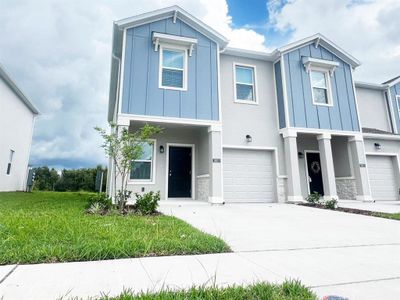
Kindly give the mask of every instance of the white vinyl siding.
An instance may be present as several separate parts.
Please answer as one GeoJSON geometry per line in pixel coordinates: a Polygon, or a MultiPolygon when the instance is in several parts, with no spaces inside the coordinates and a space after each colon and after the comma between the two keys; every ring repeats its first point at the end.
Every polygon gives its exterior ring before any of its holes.
{"type": "Polygon", "coordinates": [[[367,164],[372,196],[375,201],[396,200],[398,199],[398,186],[395,175],[394,168],[394,164],[395,158],[390,156],[374,155],[367,155],[367,164]]]}
{"type": "Polygon", "coordinates": [[[272,151],[258,150],[234,149],[227,148],[223,150],[224,202],[274,202],[274,172],[272,151]]]}

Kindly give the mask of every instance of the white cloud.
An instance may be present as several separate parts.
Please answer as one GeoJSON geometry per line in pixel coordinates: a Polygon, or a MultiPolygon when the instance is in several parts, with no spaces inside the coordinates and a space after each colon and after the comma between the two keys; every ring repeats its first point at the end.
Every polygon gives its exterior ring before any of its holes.
{"type": "Polygon", "coordinates": [[[400,37],[399,33],[400,23],[400,1],[394,0],[360,1],[338,0],[292,0],[283,6],[279,5],[272,6],[274,12],[272,23],[279,31],[293,31],[290,39],[295,40],[320,32],[326,36],[362,62],[362,66],[357,69],[355,73],[356,79],[365,81],[382,82],[400,74],[400,37]]]}
{"type": "Polygon", "coordinates": [[[245,46],[251,49],[263,49],[264,37],[251,30],[231,28],[231,19],[228,15],[228,7],[225,0],[202,0],[198,1],[182,0],[123,0],[119,1],[93,0],[83,1],[79,0],[59,1],[46,0],[38,1],[15,1],[7,0],[2,2],[0,13],[0,60],[6,67],[19,85],[23,88],[43,114],[37,119],[32,150],[32,162],[74,167],[106,162],[103,152],[99,147],[101,140],[93,129],[94,126],[106,126],[111,44],[112,21],[163,7],[176,4],[181,6],[219,31],[232,41],[231,45],[245,46]]]}

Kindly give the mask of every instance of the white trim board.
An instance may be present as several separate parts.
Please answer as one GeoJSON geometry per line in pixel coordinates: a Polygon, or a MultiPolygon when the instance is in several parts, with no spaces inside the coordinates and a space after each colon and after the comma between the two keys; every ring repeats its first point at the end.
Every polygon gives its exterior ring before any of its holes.
{"type": "Polygon", "coordinates": [[[191,175],[192,179],[191,194],[191,200],[195,200],[196,191],[195,187],[195,178],[196,178],[195,174],[196,170],[195,165],[195,144],[173,143],[166,143],[166,161],[165,170],[166,168],[165,181],[166,184],[165,189],[165,198],[166,200],[181,199],[189,199],[187,198],[173,198],[175,197],[170,198],[168,197],[169,175],[169,149],[171,146],[174,147],[184,147],[191,148],[192,152],[192,168],[191,175]]]}
{"type": "Polygon", "coordinates": [[[118,121],[117,125],[122,126],[129,126],[131,121],[151,122],[156,123],[177,124],[181,124],[197,126],[204,126],[206,127],[216,125],[221,127],[221,122],[212,120],[203,120],[180,118],[171,117],[155,116],[140,115],[132,114],[118,114],[118,121]]]}

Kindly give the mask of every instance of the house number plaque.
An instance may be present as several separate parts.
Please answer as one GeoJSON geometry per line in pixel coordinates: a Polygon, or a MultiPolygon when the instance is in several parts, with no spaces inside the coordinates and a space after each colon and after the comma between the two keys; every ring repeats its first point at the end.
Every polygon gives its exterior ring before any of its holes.
{"type": "Polygon", "coordinates": [[[219,158],[213,158],[212,162],[213,160],[213,163],[220,163],[221,161],[221,159],[219,158]]]}
{"type": "Polygon", "coordinates": [[[360,163],[359,166],[361,168],[365,168],[366,166],[366,164],[364,163],[360,163]]]}

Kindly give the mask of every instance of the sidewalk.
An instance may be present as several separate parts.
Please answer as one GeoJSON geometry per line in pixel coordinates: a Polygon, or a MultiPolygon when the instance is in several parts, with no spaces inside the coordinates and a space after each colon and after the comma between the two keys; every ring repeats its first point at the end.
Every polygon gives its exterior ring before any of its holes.
{"type": "Polygon", "coordinates": [[[51,299],[77,297],[83,298],[99,296],[103,294],[116,295],[129,288],[135,291],[156,291],[162,288],[186,288],[196,285],[224,285],[252,283],[256,281],[282,282],[286,278],[300,278],[303,284],[311,287],[320,296],[335,294],[345,296],[351,299],[397,299],[400,292],[400,259],[393,260],[394,256],[399,258],[400,245],[380,245],[376,246],[362,246],[334,248],[263,251],[187,256],[178,256],[126,259],[102,261],[29,265],[20,265],[5,279],[3,278],[14,266],[1,266],[0,293],[6,299],[51,299]]]}

